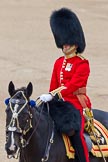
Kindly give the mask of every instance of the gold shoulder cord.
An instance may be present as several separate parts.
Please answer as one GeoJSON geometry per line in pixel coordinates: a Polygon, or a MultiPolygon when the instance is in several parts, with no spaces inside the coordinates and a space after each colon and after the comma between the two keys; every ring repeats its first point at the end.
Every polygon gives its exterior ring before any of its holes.
{"type": "Polygon", "coordinates": [[[86,58],[80,54],[77,54],[77,56],[83,60],[86,60],[86,58]]]}

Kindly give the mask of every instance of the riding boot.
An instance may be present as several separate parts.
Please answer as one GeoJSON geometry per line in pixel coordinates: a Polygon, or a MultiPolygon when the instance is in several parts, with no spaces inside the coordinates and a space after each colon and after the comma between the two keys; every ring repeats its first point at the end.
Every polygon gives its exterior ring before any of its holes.
{"type": "Polygon", "coordinates": [[[75,150],[75,155],[78,162],[89,162],[89,157],[88,148],[86,147],[86,143],[84,143],[85,139],[84,142],[81,138],[83,137],[80,136],[80,132],[76,132],[73,136],[69,136],[70,140],[72,145],[75,150]]]}

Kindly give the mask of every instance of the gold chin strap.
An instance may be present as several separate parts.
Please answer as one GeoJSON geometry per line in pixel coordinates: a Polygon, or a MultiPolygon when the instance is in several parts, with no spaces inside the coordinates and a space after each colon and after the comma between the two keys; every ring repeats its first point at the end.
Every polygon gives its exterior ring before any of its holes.
{"type": "Polygon", "coordinates": [[[64,52],[66,59],[71,58],[77,55],[76,53],[77,51],[77,46],[74,45],[72,46],[65,52],[64,52]]]}

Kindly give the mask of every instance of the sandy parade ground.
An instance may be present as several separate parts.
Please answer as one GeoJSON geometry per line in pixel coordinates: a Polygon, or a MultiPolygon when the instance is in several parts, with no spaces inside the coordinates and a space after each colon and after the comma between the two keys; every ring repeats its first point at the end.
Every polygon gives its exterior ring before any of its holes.
{"type": "Polygon", "coordinates": [[[49,83],[53,64],[56,58],[62,55],[61,50],[57,49],[50,29],[49,22],[49,18],[52,11],[59,8],[63,7],[67,7],[71,9],[76,12],[82,23],[83,28],[85,32],[86,40],[87,44],[84,56],[89,59],[91,68],[91,73],[88,84],[87,90],[92,102],[92,107],[102,109],[108,111],[108,1],[106,0],[0,0],[0,110],[1,108],[0,117],[0,162],[14,162],[17,160],[7,160],[6,153],[4,148],[5,142],[5,109],[4,100],[9,97],[7,89],[8,89],[8,83],[12,80],[16,86],[16,88],[20,87],[25,86],[31,81],[33,84],[34,89],[33,94],[31,98],[36,99],[40,94],[48,92],[49,83]]]}

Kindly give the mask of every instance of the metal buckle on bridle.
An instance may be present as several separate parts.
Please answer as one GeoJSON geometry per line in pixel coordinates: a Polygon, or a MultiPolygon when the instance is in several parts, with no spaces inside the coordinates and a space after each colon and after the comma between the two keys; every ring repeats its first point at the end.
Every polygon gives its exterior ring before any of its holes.
{"type": "Polygon", "coordinates": [[[49,157],[47,155],[46,157],[41,159],[42,162],[47,161],[49,157]]]}

